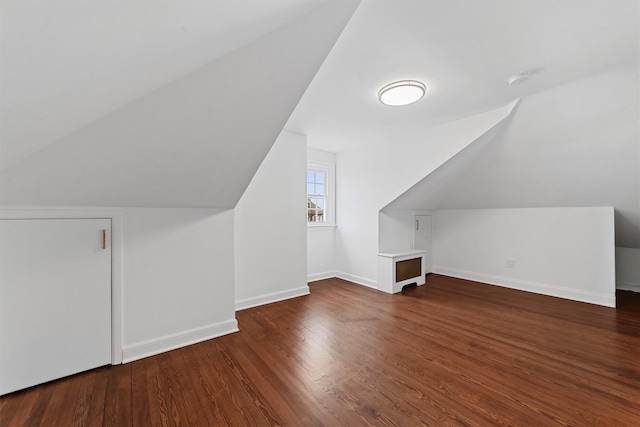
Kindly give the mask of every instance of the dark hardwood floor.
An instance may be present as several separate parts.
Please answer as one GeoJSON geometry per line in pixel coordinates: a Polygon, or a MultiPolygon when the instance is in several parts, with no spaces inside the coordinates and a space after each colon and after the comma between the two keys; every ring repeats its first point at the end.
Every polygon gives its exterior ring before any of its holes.
{"type": "Polygon", "coordinates": [[[123,365],[104,367],[0,398],[0,426],[104,426],[221,425],[256,426],[270,425],[311,426],[415,425],[640,426],[640,294],[619,291],[617,310],[439,276],[429,275],[427,284],[392,296],[336,279],[312,283],[309,296],[237,312],[241,332],[123,365]]]}

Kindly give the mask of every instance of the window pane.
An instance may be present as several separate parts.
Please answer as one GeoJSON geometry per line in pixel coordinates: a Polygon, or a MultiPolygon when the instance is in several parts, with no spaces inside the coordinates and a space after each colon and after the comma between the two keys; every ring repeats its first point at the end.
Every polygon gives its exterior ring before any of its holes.
{"type": "Polygon", "coordinates": [[[307,169],[307,208],[308,222],[312,223],[323,223],[327,221],[325,214],[327,208],[326,203],[327,189],[327,176],[326,172],[322,171],[307,169]]]}

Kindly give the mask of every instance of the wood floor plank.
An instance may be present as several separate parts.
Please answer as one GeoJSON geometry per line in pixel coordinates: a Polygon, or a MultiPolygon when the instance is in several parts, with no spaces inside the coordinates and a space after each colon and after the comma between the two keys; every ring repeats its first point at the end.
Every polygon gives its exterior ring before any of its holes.
{"type": "Polygon", "coordinates": [[[123,365],[102,368],[0,397],[0,426],[148,426],[207,425],[256,426],[280,425],[297,426],[455,426],[522,425],[637,426],[640,415],[640,294],[619,291],[617,310],[436,275],[429,275],[426,284],[392,296],[334,278],[310,284],[311,295],[237,312],[240,332],[123,365]]]}
{"type": "Polygon", "coordinates": [[[71,425],[72,421],[72,416],[75,409],[75,404],[70,404],[76,396],[77,390],[82,380],[82,374],[65,378],[52,382],[52,387],[55,387],[55,392],[50,394],[46,408],[38,425],[55,427],[56,426],[71,425]]]}
{"type": "Polygon", "coordinates": [[[141,427],[153,425],[161,425],[159,419],[160,413],[154,405],[155,401],[155,395],[153,392],[153,382],[147,380],[151,375],[155,361],[151,358],[134,361],[129,364],[131,371],[131,390],[132,424],[135,427],[141,427]]]}
{"type": "MultiPolygon", "coordinates": [[[[198,393],[208,406],[215,421],[213,425],[233,425],[241,415],[234,400],[233,392],[228,385],[230,373],[227,372],[223,361],[218,352],[215,341],[210,341],[202,344],[202,351],[193,351],[193,355],[194,363],[197,368],[196,372],[199,377],[201,393],[198,393]]],[[[221,337],[226,340],[229,337],[221,337]]]]}
{"type": "Polygon", "coordinates": [[[129,364],[112,366],[101,368],[108,380],[105,393],[103,426],[108,427],[127,426],[132,425],[133,416],[132,411],[133,402],[132,395],[132,367],[135,362],[129,364]]]}
{"type": "Polygon", "coordinates": [[[201,364],[195,356],[191,346],[176,352],[176,356],[181,359],[181,371],[191,372],[190,376],[184,376],[184,380],[189,381],[189,393],[183,397],[193,400],[191,407],[194,411],[194,417],[200,423],[204,425],[221,425],[228,424],[223,412],[218,404],[215,391],[217,387],[214,376],[208,374],[216,371],[208,366],[201,364]]]}
{"type": "Polygon", "coordinates": [[[27,425],[38,425],[44,411],[48,402],[48,396],[51,392],[50,387],[43,386],[39,386],[9,394],[0,398],[0,426],[5,426],[14,425],[18,426],[27,425]]]}
{"type": "Polygon", "coordinates": [[[95,370],[95,369],[83,374],[75,400],[75,405],[72,417],[72,425],[79,425],[84,426],[93,425],[97,426],[102,425],[103,420],[92,414],[104,414],[104,406],[106,387],[106,382],[101,379],[106,379],[104,370],[95,370]]]}
{"type": "Polygon", "coordinates": [[[100,427],[104,425],[104,414],[106,414],[105,406],[108,393],[109,374],[109,370],[103,369],[97,369],[92,371],[95,375],[93,382],[90,384],[86,384],[82,392],[89,398],[89,404],[83,418],[79,421],[77,425],[81,425],[89,427],[100,427]],[[103,414],[102,418],[95,414],[103,414]]]}

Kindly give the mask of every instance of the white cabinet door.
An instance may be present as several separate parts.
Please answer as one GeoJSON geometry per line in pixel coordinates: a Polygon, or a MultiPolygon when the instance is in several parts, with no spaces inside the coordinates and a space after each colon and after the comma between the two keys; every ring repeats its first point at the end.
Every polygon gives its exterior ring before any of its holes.
{"type": "Polygon", "coordinates": [[[0,224],[0,395],[111,363],[111,219],[1,219],[0,224]],[[103,248],[103,229],[106,237],[106,248],[103,248]]]}

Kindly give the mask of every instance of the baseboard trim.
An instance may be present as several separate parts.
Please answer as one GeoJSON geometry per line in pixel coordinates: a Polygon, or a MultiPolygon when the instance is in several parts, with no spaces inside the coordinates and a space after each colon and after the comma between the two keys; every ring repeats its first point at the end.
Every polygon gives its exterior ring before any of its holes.
{"type": "Polygon", "coordinates": [[[266,294],[259,296],[236,301],[235,306],[236,311],[242,310],[258,306],[307,295],[310,293],[308,285],[284,291],[266,294]]]}
{"type": "Polygon", "coordinates": [[[307,275],[307,282],[313,282],[337,277],[338,272],[334,271],[330,271],[326,272],[307,275]]]}
{"type": "Polygon", "coordinates": [[[636,292],[640,292],[640,285],[624,282],[617,282],[616,285],[616,289],[636,292]]]}
{"type": "Polygon", "coordinates": [[[123,364],[144,358],[211,339],[239,331],[236,318],[230,320],[187,331],[169,335],[155,339],[136,344],[123,347],[123,364]]]}
{"type": "Polygon", "coordinates": [[[462,270],[441,266],[433,266],[434,273],[455,277],[463,279],[476,281],[498,286],[509,288],[562,298],[583,302],[615,308],[615,294],[611,295],[567,288],[562,288],[546,284],[509,278],[462,270]]]}
{"type": "Polygon", "coordinates": [[[351,282],[371,288],[378,290],[377,289],[377,282],[373,280],[354,275],[349,274],[341,271],[335,271],[335,277],[351,282]]]}

